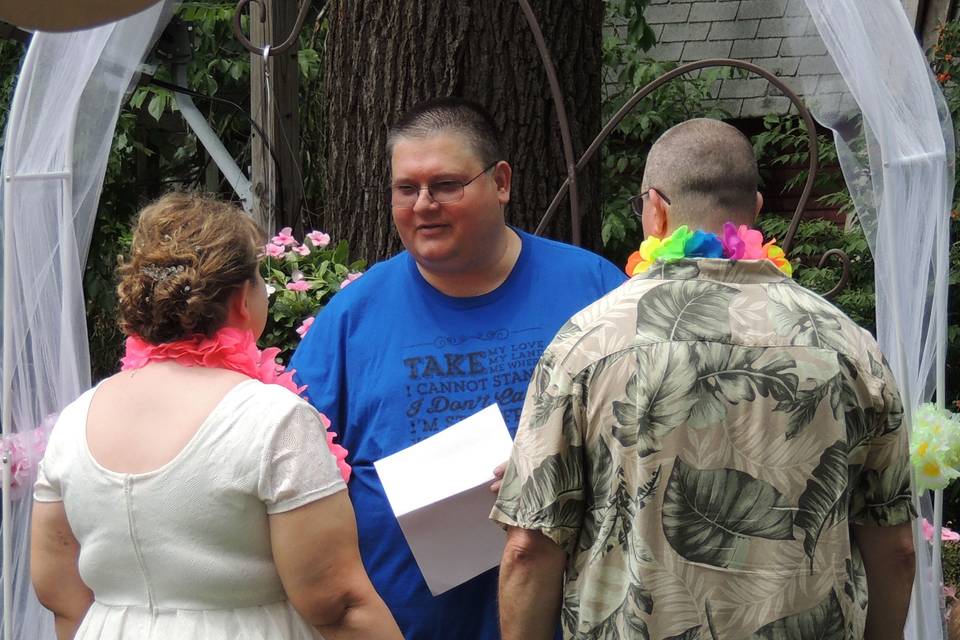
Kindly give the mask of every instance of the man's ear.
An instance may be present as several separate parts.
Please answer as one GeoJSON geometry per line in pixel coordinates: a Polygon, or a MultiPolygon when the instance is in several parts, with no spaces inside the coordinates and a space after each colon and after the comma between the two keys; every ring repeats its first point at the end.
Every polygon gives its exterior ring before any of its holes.
{"type": "Polygon", "coordinates": [[[501,161],[495,166],[493,176],[497,187],[498,199],[501,205],[505,205],[509,203],[512,180],[512,167],[505,161],[501,161]]]}
{"type": "Polygon", "coordinates": [[[655,236],[661,238],[666,237],[669,226],[669,206],[666,202],[655,189],[650,189],[644,203],[642,219],[643,230],[646,237],[655,236]]]}
{"type": "Polygon", "coordinates": [[[762,194],[758,191],[756,194],[756,203],[755,218],[758,217],[762,208],[764,200],[762,194]]]}

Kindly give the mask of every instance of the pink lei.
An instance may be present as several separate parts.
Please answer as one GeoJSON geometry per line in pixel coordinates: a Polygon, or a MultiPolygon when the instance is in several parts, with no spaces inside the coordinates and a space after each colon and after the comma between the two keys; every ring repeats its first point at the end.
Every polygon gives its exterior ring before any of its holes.
{"type": "MultiPolygon", "coordinates": [[[[272,347],[262,351],[258,349],[251,332],[234,328],[223,328],[212,337],[199,336],[190,339],[160,344],[151,344],[136,336],[129,336],[126,340],[126,352],[121,361],[123,371],[141,368],[150,362],[173,361],[185,366],[197,366],[209,368],[222,368],[238,372],[267,384],[276,384],[301,396],[306,387],[298,387],[293,379],[293,371],[288,371],[275,361],[280,349],[272,347]]],[[[329,430],[331,424],[328,418],[321,413],[321,419],[326,431],[327,443],[336,460],[345,482],[349,480],[351,468],[346,462],[347,450],[333,441],[337,434],[329,430]]]]}

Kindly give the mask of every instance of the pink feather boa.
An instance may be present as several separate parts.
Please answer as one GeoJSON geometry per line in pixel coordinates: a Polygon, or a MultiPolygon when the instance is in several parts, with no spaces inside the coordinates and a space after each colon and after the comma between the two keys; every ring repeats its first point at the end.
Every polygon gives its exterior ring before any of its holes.
{"type": "MultiPolygon", "coordinates": [[[[153,361],[173,361],[185,366],[195,366],[226,369],[238,372],[267,384],[276,384],[299,395],[305,390],[305,386],[298,387],[293,379],[293,371],[288,371],[275,361],[280,349],[272,347],[262,351],[257,348],[253,335],[250,331],[233,328],[223,328],[210,338],[200,335],[190,339],[160,344],[151,344],[136,336],[129,336],[126,340],[126,352],[121,361],[123,370],[138,369],[153,361]]],[[[321,413],[321,419],[326,431],[327,444],[337,460],[338,467],[345,481],[349,480],[351,468],[346,462],[347,450],[333,441],[337,434],[329,430],[331,424],[328,418],[321,413]]]]}

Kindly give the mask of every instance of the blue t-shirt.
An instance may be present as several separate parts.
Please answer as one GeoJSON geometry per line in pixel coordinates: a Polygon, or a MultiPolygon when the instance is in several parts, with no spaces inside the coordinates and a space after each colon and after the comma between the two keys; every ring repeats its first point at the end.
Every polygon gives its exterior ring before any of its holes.
{"type": "Polygon", "coordinates": [[[426,282],[407,251],[377,265],[339,294],[323,309],[290,362],[311,403],[330,418],[354,468],[348,490],[356,512],[361,555],[368,574],[408,640],[498,639],[496,568],[436,597],[431,596],[387,500],[372,463],[430,436],[496,402],[514,436],[531,372],[558,329],[575,313],[622,283],[626,276],[610,262],[587,251],[518,231],[523,244],[517,263],[504,283],[489,294],[465,298],[445,296],[426,282]]]}

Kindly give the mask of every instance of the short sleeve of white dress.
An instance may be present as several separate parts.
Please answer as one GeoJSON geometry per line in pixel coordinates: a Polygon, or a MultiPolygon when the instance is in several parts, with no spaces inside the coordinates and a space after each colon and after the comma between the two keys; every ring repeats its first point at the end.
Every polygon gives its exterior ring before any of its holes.
{"type": "Polygon", "coordinates": [[[60,480],[61,476],[60,471],[57,466],[57,459],[54,448],[50,446],[50,442],[46,450],[43,458],[38,464],[36,480],[34,486],[34,500],[38,502],[59,502],[63,501],[62,489],[60,480]]]}
{"type": "Polygon", "coordinates": [[[34,486],[34,500],[40,502],[62,502],[64,494],[64,474],[75,452],[76,439],[78,432],[82,435],[86,420],[86,408],[96,388],[89,390],[65,407],[58,418],[50,434],[44,455],[37,467],[37,475],[34,486]]]}
{"type": "Polygon", "coordinates": [[[266,504],[267,514],[276,514],[294,509],[346,489],[346,485],[340,473],[335,458],[328,448],[325,429],[316,410],[303,400],[297,399],[276,427],[266,445],[261,459],[259,489],[260,498],[266,504]]]}

